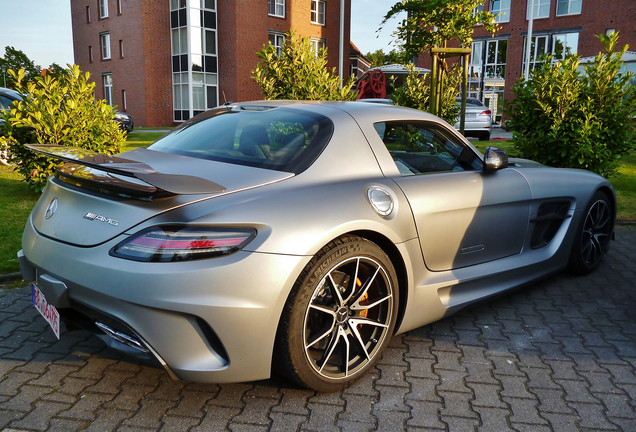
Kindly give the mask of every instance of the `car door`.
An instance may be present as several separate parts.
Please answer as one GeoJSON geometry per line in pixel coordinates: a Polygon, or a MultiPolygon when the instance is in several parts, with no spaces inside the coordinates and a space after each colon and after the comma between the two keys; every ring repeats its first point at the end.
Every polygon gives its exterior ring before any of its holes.
{"type": "Polygon", "coordinates": [[[524,178],[515,169],[504,169],[487,173],[482,170],[483,162],[477,153],[442,125],[421,121],[376,122],[375,128],[385,144],[401,174],[393,179],[404,192],[412,209],[425,262],[429,270],[444,271],[470,266],[511,256],[521,252],[528,227],[531,192],[524,178]]]}

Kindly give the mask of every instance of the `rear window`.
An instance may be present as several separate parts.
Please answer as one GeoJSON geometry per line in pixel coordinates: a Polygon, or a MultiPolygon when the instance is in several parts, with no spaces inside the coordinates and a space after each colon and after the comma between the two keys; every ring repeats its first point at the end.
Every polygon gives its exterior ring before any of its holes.
{"type": "Polygon", "coordinates": [[[333,134],[333,124],[328,118],[308,111],[286,108],[254,107],[250,109],[234,108],[221,108],[207,112],[193,118],[149,147],[152,150],[229,163],[295,173],[300,173],[310,166],[322,151],[333,134]]]}

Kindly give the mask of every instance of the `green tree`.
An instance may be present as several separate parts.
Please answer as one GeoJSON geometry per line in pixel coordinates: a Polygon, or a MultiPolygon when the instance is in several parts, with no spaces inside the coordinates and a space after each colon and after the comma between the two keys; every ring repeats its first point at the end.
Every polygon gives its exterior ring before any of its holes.
{"type": "Polygon", "coordinates": [[[340,88],[341,83],[335,68],[331,70],[327,68],[327,51],[323,48],[318,54],[314,51],[308,38],[299,37],[292,31],[287,36],[281,47],[280,55],[274,46],[269,44],[256,54],[261,60],[252,72],[253,78],[261,88],[265,99],[312,100],[355,100],[356,93],[351,92],[354,82],[353,76],[340,88]]]}
{"type": "Polygon", "coordinates": [[[125,135],[114,120],[114,109],[103,100],[94,101],[94,91],[95,83],[88,83],[89,73],[82,74],[78,66],[74,64],[67,69],[68,73],[58,75],[48,74],[27,82],[25,70],[21,69],[16,72],[10,69],[9,74],[14,80],[16,90],[25,95],[24,100],[13,104],[10,111],[4,113],[3,136],[0,137],[0,150],[8,150],[8,160],[34,190],[41,191],[58,162],[40,155],[35,154],[26,148],[25,144],[35,143],[78,147],[105,154],[119,153],[121,145],[125,142],[125,135]]]}
{"type": "Polygon", "coordinates": [[[598,35],[605,48],[605,53],[600,53],[595,59],[593,64],[584,66],[585,73],[581,73],[579,56],[569,56],[562,61],[553,63],[553,57],[549,55],[540,66],[534,70],[528,81],[521,79],[512,88],[515,98],[511,104],[506,104],[506,113],[509,118],[508,125],[512,130],[516,149],[521,157],[532,159],[550,166],[588,169],[606,177],[617,173],[620,157],[629,154],[636,146],[636,131],[631,120],[636,114],[636,93],[630,83],[632,73],[619,74],[622,63],[621,58],[628,48],[627,44],[617,52],[618,34],[614,33],[610,36],[598,35]]]}
{"type": "Polygon", "coordinates": [[[375,50],[377,51],[367,53],[365,56],[371,63],[371,67],[374,67],[392,64],[403,64],[409,62],[405,54],[402,50],[392,50],[388,53],[384,53],[382,49],[375,50]]]}
{"type": "Polygon", "coordinates": [[[5,53],[4,57],[0,58],[0,70],[4,71],[4,75],[2,85],[4,85],[4,79],[6,79],[6,87],[11,88],[15,88],[15,78],[7,72],[10,69],[16,71],[21,69],[25,69],[25,79],[30,82],[40,75],[41,70],[40,66],[36,66],[33,61],[29,59],[25,53],[10,46],[5,46],[5,53]]]}
{"type": "MultiPolygon", "coordinates": [[[[398,105],[417,109],[427,111],[429,107],[430,91],[429,74],[421,74],[415,68],[414,64],[407,64],[408,75],[401,86],[395,87],[391,96],[395,104],[398,105]]],[[[438,116],[448,122],[454,124],[459,114],[460,108],[455,98],[458,92],[458,88],[462,78],[462,72],[459,65],[453,65],[448,72],[446,85],[441,95],[441,105],[442,109],[438,116]]]]}
{"type": "Polygon", "coordinates": [[[457,41],[461,47],[470,47],[472,42],[473,27],[479,24],[483,24],[486,30],[494,34],[498,29],[495,19],[495,15],[487,11],[483,11],[483,0],[403,0],[392,6],[381,22],[381,28],[391,19],[401,13],[406,12],[407,16],[401,23],[394,34],[401,44],[406,54],[410,58],[416,57],[423,51],[435,46],[440,47],[446,47],[449,41],[457,41]]]}

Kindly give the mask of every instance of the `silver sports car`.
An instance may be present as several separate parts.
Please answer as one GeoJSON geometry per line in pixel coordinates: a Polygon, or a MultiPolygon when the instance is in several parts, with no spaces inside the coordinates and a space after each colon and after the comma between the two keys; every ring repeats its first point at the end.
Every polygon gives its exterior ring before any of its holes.
{"type": "Polygon", "coordinates": [[[32,150],[67,161],[50,180],[27,223],[19,256],[24,280],[33,280],[33,302],[59,337],[60,327],[91,329],[114,347],[157,359],[174,378],[204,382],[233,382],[265,379],[278,370],[299,385],[323,391],[339,390],[361,376],[379,359],[391,336],[433,322],[475,302],[567,268],[578,273],[592,272],[608,249],[614,228],[616,208],[614,192],[609,182],[591,172],[550,168],[527,160],[508,159],[504,151],[490,147],[484,156],[447,123],[427,113],[395,106],[354,102],[300,102],[261,101],[224,106],[197,116],[150,146],[111,157],[57,146],[32,146],[32,150]]]}

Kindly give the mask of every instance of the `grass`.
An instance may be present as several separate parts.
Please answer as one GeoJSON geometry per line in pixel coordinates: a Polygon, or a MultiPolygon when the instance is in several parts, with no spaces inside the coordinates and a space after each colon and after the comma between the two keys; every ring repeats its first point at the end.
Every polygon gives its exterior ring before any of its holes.
{"type": "MultiPolygon", "coordinates": [[[[2,223],[0,227],[0,273],[8,273],[20,271],[15,253],[21,248],[21,238],[24,226],[30,212],[38,199],[39,195],[31,191],[15,172],[9,167],[0,166],[0,219],[2,223]]],[[[611,179],[617,193],[618,203],[618,219],[628,221],[636,221],[636,154],[622,158],[621,170],[619,174],[611,179]]],[[[127,151],[147,146],[162,136],[164,132],[133,132],[128,135],[128,140],[122,151],[127,151]]],[[[483,142],[473,141],[474,145],[483,153],[488,145],[496,146],[510,152],[511,156],[515,156],[511,147],[512,141],[497,141],[483,142]]]]}

